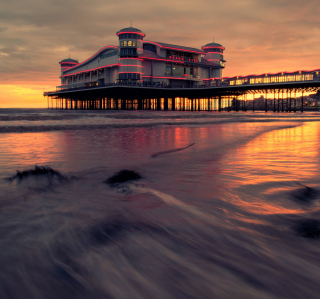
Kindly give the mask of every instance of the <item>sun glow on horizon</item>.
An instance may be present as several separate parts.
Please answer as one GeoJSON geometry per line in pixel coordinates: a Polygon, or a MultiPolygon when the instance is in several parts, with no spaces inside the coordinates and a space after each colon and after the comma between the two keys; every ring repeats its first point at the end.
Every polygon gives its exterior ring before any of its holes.
{"type": "Polygon", "coordinates": [[[43,94],[44,91],[52,90],[56,89],[54,85],[39,85],[41,84],[34,85],[20,84],[22,85],[10,84],[0,85],[0,92],[1,96],[0,101],[0,108],[47,108],[47,101],[43,94]]]}

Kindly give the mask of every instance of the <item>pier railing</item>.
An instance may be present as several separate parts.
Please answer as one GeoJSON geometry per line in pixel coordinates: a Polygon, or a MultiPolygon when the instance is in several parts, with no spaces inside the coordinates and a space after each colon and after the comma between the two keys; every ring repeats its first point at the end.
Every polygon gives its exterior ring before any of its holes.
{"type": "MultiPolygon", "coordinates": [[[[163,84],[158,84],[155,81],[153,85],[149,85],[138,83],[133,82],[123,83],[124,82],[106,84],[102,83],[98,84],[88,85],[86,85],[84,81],[83,83],[79,83],[70,85],[62,86],[57,86],[56,91],[52,91],[44,92],[45,97],[51,93],[53,93],[61,91],[65,91],[82,90],[91,89],[99,87],[124,86],[140,87],[144,88],[146,87],[153,88],[173,88],[169,85],[163,84]]],[[[183,86],[179,87],[175,86],[174,88],[203,88],[206,86],[201,85],[203,86],[196,86],[192,87],[188,86],[183,86]]]]}
{"type": "Polygon", "coordinates": [[[288,72],[284,72],[272,74],[268,73],[260,75],[238,76],[232,77],[212,78],[208,79],[204,79],[206,86],[218,87],[219,86],[228,86],[251,85],[268,84],[289,83],[311,81],[320,81],[320,70],[315,70],[311,71],[306,71],[288,72]]]}

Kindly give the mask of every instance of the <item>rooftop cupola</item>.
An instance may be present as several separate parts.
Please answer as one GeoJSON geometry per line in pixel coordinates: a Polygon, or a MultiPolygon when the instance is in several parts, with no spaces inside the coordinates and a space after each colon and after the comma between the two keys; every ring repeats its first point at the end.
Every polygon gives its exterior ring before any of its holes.
{"type": "Polygon", "coordinates": [[[59,62],[59,63],[61,66],[61,70],[75,66],[79,64],[78,61],[70,58],[66,58],[68,59],[65,59],[59,62]]]}
{"type": "Polygon", "coordinates": [[[140,30],[136,28],[130,27],[126,27],[128,28],[124,28],[117,32],[117,36],[118,35],[120,40],[123,39],[139,39],[143,40],[143,38],[147,35],[140,30]]]}
{"type": "Polygon", "coordinates": [[[202,47],[202,50],[207,53],[215,52],[220,53],[222,54],[225,49],[222,45],[214,42],[210,43],[209,43],[202,47]]]}

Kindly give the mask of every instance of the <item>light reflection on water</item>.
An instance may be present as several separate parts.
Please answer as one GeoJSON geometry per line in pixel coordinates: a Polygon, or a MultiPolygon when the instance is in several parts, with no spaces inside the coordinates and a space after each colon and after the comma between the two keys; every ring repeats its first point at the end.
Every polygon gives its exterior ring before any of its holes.
{"type": "MultiPolygon", "coordinates": [[[[319,187],[319,181],[320,167],[319,158],[320,140],[319,138],[320,122],[305,123],[291,128],[276,129],[260,135],[232,153],[226,156],[226,166],[224,170],[224,174],[229,182],[234,186],[238,185],[237,190],[242,194],[234,198],[234,203],[241,206],[247,210],[253,211],[264,214],[283,213],[281,214],[302,212],[300,207],[291,201],[287,202],[280,196],[286,197],[285,193],[291,192],[298,188],[304,188],[303,185],[319,187]]],[[[255,124],[249,124],[250,127],[255,124]]]]}
{"type": "Polygon", "coordinates": [[[43,165],[49,165],[53,164],[57,165],[61,164],[61,148],[63,140],[61,138],[62,133],[58,132],[52,133],[40,132],[42,133],[4,134],[0,134],[0,160],[1,170],[0,177],[8,176],[17,170],[22,170],[36,164],[43,165]]]}
{"type": "Polygon", "coordinates": [[[307,180],[318,175],[319,175],[319,147],[320,143],[319,134],[319,122],[307,123],[291,128],[286,128],[279,130],[275,130],[263,134],[248,143],[243,147],[237,149],[235,153],[237,157],[236,163],[233,164],[234,170],[240,171],[244,180],[249,181],[254,184],[260,181],[267,181],[296,180],[301,181],[302,178],[307,180]]]}

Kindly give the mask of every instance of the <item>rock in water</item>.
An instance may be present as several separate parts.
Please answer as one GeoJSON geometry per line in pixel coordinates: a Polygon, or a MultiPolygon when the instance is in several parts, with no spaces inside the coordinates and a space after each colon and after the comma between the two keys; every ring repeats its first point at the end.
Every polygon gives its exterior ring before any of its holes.
{"type": "Polygon", "coordinates": [[[30,169],[20,172],[21,171],[17,171],[16,175],[15,175],[6,179],[11,182],[15,180],[19,180],[20,181],[29,177],[43,175],[47,176],[49,178],[55,178],[53,177],[60,179],[66,179],[66,177],[59,172],[55,170],[48,166],[38,166],[36,165],[34,169],[30,169]]]}
{"type": "Polygon", "coordinates": [[[297,224],[294,228],[295,232],[299,235],[305,238],[314,239],[319,239],[320,237],[320,222],[319,220],[311,219],[304,219],[299,221],[298,222],[297,224]]]}
{"type": "Polygon", "coordinates": [[[138,180],[142,178],[139,174],[131,170],[122,170],[111,177],[110,177],[105,181],[103,182],[111,185],[113,185],[119,183],[123,183],[129,181],[138,180]]]}

